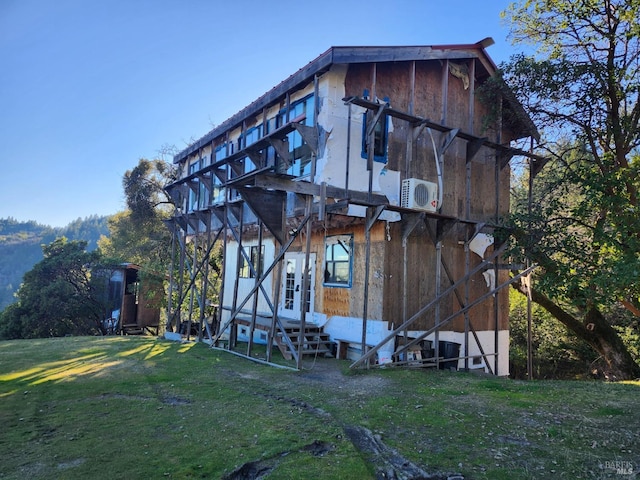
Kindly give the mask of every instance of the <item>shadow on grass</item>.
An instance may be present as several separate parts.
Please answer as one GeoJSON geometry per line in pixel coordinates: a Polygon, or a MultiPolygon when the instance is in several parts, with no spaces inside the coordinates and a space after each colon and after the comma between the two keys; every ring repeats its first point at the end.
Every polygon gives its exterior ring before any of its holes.
{"type": "MultiPolygon", "coordinates": [[[[131,345],[131,339],[127,339],[127,343],[122,343],[123,337],[111,337],[109,338],[97,338],[88,348],[86,341],[79,349],[66,352],[70,358],[51,362],[30,363],[28,368],[22,369],[18,368],[7,373],[0,373],[0,385],[7,387],[15,386],[16,390],[6,391],[0,394],[0,398],[14,394],[20,388],[26,386],[33,386],[50,382],[56,383],[75,380],[81,377],[96,376],[102,375],[115,368],[121,367],[128,359],[137,360],[149,360],[162,356],[170,350],[180,353],[185,353],[196,344],[176,344],[160,341],[155,338],[140,338],[133,347],[125,350],[120,350],[121,345],[131,345]]],[[[16,342],[14,348],[20,348],[25,345],[16,342]]],[[[30,356],[29,351],[23,351],[24,356],[30,356]]],[[[2,347],[10,347],[8,343],[2,347]]],[[[3,367],[11,368],[10,364],[3,367]]]]}

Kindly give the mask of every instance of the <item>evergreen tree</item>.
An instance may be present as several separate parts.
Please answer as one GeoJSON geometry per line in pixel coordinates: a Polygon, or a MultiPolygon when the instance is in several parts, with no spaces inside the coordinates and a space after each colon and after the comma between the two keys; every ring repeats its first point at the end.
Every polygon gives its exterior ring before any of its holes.
{"type": "Polygon", "coordinates": [[[23,283],[17,293],[17,302],[4,310],[0,316],[0,337],[5,339],[14,338],[36,338],[94,334],[101,331],[104,308],[104,294],[103,283],[91,281],[91,269],[99,264],[100,255],[97,251],[87,252],[85,241],[70,241],[62,237],[43,247],[44,258],[25,274],[23,283]]]}

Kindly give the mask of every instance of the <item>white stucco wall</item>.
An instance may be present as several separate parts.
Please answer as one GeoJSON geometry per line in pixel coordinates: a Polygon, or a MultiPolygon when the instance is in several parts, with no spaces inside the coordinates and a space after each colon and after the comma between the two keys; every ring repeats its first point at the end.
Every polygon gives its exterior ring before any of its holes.
{"type": "MultiPolygon", "coordinates": [[[[230,311],[226,309],[232,307],[233,303],[234,286],[236,278],[235,260],[238,252],[238,244],[235,242],[229,242],[227,246],[227,267],[225,272],[224,305],[225,309],[222,312],[222,317],[223,325],[230,317],[230,311]]],[[[244,300],[248,293],[252,290],[255,285],[255,278],[238,278],[238,305],[244,300]]],[[[263,241],[264,249],[264,254],[263,265],[266,270],[271,264],[275,255],[275,245],[273,239],[267,239],[263,241]]],[[[257,310],[258,314],[271,315],[271,311],[268,304],[260,290],[258,292],[258,303],[257,310]]],[[[273,278],[273,272],[265,280],[262,285],[268,294],[272,296],[273,278]]],[[[257,241],[247,241],[243,245],[248,255],[252,246],[257,246],[257,241]]],[[[250,312],[253,307],[253,295],[250,300],[246,303],[242,310],[250,312]]]]}
{"type": "MultiPolygon", "coordinates": [[[[326,144],[317,161],[316,174],[316,183],[325,182],[329,185],[344,188],[346,183],[347,161],[349,166],[348,189],[367,192],[369,187],[369,173],[366,159],[362,158],[362,122],[365,109],[355,105],[351,105],[351,129],[348,135],[349,113],[349,106],[344,104],[345,90],[346,66],[339,65],[333,67],[330,72],[323,76],[319,86],[320,106],[317,122],[327,133],[326,144]]],[[[387,195],[391,205],[400,205],[400,172],[391,170],[383,163],[373,162],[372,192],[387,195]]],[[[349,215],[365,217],[365,207],[351,205],[349,209],[349,215]]],[[[400,221],[400,215],[394,212],[383,212],[381,220],[400,221]]],[[[393,131],[393,120],[389,117],[389,132],[393,131]]]]}

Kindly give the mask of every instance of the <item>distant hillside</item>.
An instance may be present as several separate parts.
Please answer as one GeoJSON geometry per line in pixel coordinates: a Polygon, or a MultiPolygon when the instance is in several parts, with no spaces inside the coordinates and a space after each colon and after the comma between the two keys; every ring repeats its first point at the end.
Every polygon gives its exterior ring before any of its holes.
{"type": "Polygon", "coordinates": [[[97,247],[97,242],[101,235],[108,236],[107,217],[91,216],[84,219],[78,219],[63,228],[55,228],[37,223],[33,221],[21,222],[12,218],[0,219],[0,311],[15,300],[13,295],[21,283],[24,274],[43,258],[41,245],[50,243],[58,237],[64,236],[70,240],[84,240],[88,242],[87,249],[92,250],[97,247]]]}

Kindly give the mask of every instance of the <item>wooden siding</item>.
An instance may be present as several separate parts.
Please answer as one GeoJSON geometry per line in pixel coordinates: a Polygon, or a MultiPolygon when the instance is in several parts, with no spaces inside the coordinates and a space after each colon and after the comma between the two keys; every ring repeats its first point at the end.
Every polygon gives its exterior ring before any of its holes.
{"type": "MultiPolygon", "coordinates": [[[[444,71],[447,62],[416,62],[414,83],[412,62],[350,65],[345,83],[347,95],[361,95],[365,89],[380,99],[387,97],[393,108],[406,111],[412,108],[415,115],[435,120],[470,133],[488,135],[493,142],[502,140],[495,130],[482,132],[487,107],[479,102],[469,91],[477,82],[470,80],[469,89],[465,89],[462,80],[444,71]],[[475,102],[470,108],[470,99],[475,102]]],[[[469,218],[476,221],[489,221],[508,211],[510,171],[508,166],[499,172],[498,197],[496,191],[495,151],[482,147],[470,164],[470,201],[467,209],[467,141],[455,139],[442,159],[444,183],[442,213],[460,218],[469,218]]],[[[436,297],[436,250],[430,235],[424,229],[409,236],[407,247],[408,269],[406,291],[407,319],[436,297]]],[[[402,322],[404,305],[403,264],[404,253],[401,243],[401,224],[392,224],[392,241],[378,244],[372,241],[371,265],[384,263],[384,284],[381,318],[397,325],[402,322]]],[[[431,137],[425,129],[416,140],[409,164],[409,176],[437,182],[437,175],[431,137]]],[[[465,275],[465,255],[463,246],[458,243],[465,240],[464,227],[458,227],[443,239],[442,255],[455,281],[465,275]]],[[[407,122],[394,119],[393,130],[389,135],[388,168],[402,172],[406,168],[407,140],[412,130],[407,122]]],[[[495,326],[494,302],[491,298],[469,311],[469,315],[476,330],[492,330],[495,326]]],[[[488,289],[482,274],[478,272],[469,283],[469,297],[470,301],[486,293],[488,289]]],[[[445,318],[461,307],[452,293],[440,302],[440,319],[445,318]]],[[[499,305],[499,328],[507,328],[508,308],[508,294],[501,291],[499,305]]],[[[426,329],[434,325],[435,319],[434,309],[430,310],[411,328],[426,329]]],[[[464,316],[460,315],[447,329],[464,332],[464,316]]],[[[440,291],[450,287],[450,280],[442,269],[440,291]]],[[[475,253],[469,255],[469,269],[474,268],[481,260],[475,253]]],[[[437,146],[442,143],[441,133],[432,132],[437,146]]],[[[372,274],[370,291],[376,291],[376,279],[372,274]]],[[[469,66],[469,61],[461,60],[457,62],[469,66]]],[[[505,280],[506,272],[501,272],[500,279],[505,280]]],[[[356,271],[361,279],[362,272],[356,271]]],[[[370,318],[376,318],[371,311],[370,318]]],[[[357,287],[353,293],[359,294],[357,287]]]]}

